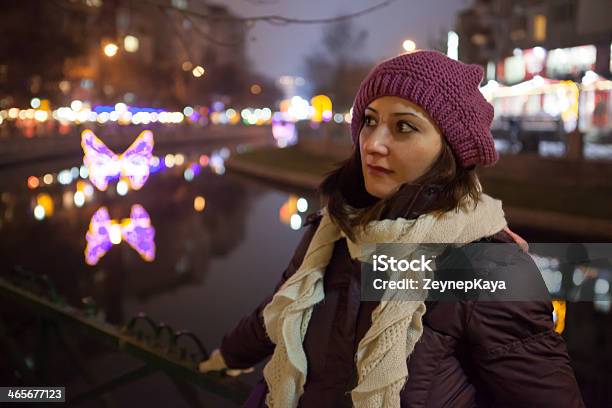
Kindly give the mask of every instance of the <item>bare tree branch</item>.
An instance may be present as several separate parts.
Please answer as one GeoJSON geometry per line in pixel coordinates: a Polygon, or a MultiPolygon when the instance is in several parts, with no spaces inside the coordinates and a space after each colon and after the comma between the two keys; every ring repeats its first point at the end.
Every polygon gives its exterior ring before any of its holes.
{"type": "MultiPolygon", "coordinates": [[[[217,39],[202,30],[200,26],[193,21],[194,18],[212,21],[239,22],[244,24],[247,33],[255,26],[257,22],[265,22],[272,25],[279,26],[284,26],[292,24],[326,24],[353,19],[373,12],[388,6],[398,0],[385,0],[375,5],[353,13],[332,17],[313,19],[307,19],[293,18],[276,15],[267,15],[247,17],[242,17],[227,15],[210,14],[190,9],[182,9],[173,5],[167,0],[141,0],[135,4],[147,3],[163,11],[169,16],[168,12],[176,12],[181,14],[185,18],[190,21],[197,31],[201,35],[213,44],[219,46],[230,47],[238,45],[245,41],[241,39],[235,42],[228,42],[217,39]]],[[[263,4],[271,3],[277,0],[244,0],[263,4]]],[[[185,49],[187,48],[181,34],[177,32],[180,40],[185,49]]],[[[67,6],[70,4],[63,0],[62,6],[67,6]]],[[[128,0],[131,5],[133,0],[128,0]]],[[[201,4],[205,5],[207,3],[203,2],[201,4]]]]}
{"type": "Polygon", "coordinates": [[[160,12],[161,15],[170,19],[173,30],[177,36],[182,47],[189,61],[194,61],[191,54],[189,47],[185,39],[179,26],[175,21],[171,15],[163,8],[159,7],[155,8],[160,12]]]}
{"type": "Polygon", "coordinates": [[[244,1],[251,4],[256,5],[264,5],[277,4],[278,2],[278,0],[242,0],[244,1]]]}
{"type": "MultiPolygon", "coordinates": [[[[244,42],[244,38],[239,39],[238,41],[232,42],[227,42],[216,39],[207,33],[203,31],[199,25],[193,21],[189,14],[181,11],[182,16],[187,19],[198,32],[199,34],[207,40],[216,45],[221,46],[227,47],[231,47],[239,45],[244,42]]],[[[248,33],[250,29],[249,27],[245,27],[248,33]]]]}
{"type": "Polygon", "coordinates": [[[329,23],[356,18],[368,14],[377,10],[388,6],[398,0],[385,0],[375,5],[356,12],[334,17],[311,19],[306,19],[292,18],[276,15],[268,15],[248,17],[224,16],[209,14],[187,9],[181,10],[162,0],[143,0],[143,1],[163,8],[176,10],[199,18],[220,21],[227,21],[251,23],[262,21],[275,25],[300,24],[314,24],[329,23]]]}

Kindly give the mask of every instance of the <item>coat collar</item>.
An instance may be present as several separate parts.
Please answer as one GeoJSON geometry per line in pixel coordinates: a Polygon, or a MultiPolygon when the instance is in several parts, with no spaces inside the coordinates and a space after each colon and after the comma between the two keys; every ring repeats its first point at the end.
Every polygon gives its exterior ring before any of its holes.
{"type": "MultiPolygon", "coordinates": [[[[403,186],[401,194],[390,209],[381,217],[384,219],[395,219],[399,218],[410,219],[414,219],[434,208],[443,188],[441,185],[427,184],[408,184],[403,186]]],[[[303,225],[305,226],[313,223],[319,220],[322,216],[321,210],[308,215],[303,225]]]]}
{"type": "Polygon", "coordinates": [[[402,187],[400,194],[389,209],[383,216],[384,219],[395,219],[399,218],[410,219],[414,219],[427,212],[433,208],[438,200],[443,189],[441,185],[427,184],[407,184],[402,187]]]}

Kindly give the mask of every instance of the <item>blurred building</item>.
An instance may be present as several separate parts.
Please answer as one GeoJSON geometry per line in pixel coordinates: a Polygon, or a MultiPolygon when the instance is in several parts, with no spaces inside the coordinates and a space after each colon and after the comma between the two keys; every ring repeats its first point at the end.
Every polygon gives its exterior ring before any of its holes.
{"type": "Polygon", "coordinates": [[[194,1],[173,0],[167,4],[173,8],[159,8],[147,2],[124,2],[117,0],[107,0],[102,4],[98,19],[100,25],[97,34],[93,36],[90,53],[84,57],[85,64],[76,63],[66,72],[72,83],[92,86],[89,95],[106,102],[123,101],[129,104],[152,104],[168,106],[177,106],[204,101],[203,94],[213,99],[236,90],[222,87],[219,82],[210,80],[219,71],[236,70],[246,67],[245,41],[246,29],[241,22],[227,20],[233,17],[226,8],[194,1]],[[108,55],[105,48],[109,43],[117,46],[116,55],[108,55]],[[205,15],[213,18],[198,18],[197,15],[205,15]],[[83,65],[90,69],[82,69],[83,65]]]}
{"type": "Polygon", "coordinates": [[[457,31],[459,35],[459,57],[463,62],[477,63],[487,68],[487,78],[508,84],[521,82],[539,75],[547,78],[580,80],[586,71],[592,71],[609,79],[612,75],[612,67],[610,61],[610,53],[612,45],[612,15],[609,11],[610,0],[516,0],[511,2],[503,0],[475,0],[471,7],[462,11],[457,17],[457,31]]]}
{"type": "Polygon", "coordinates": [[[52,2],[38,1],[27,2],[27,7],[14,6],[11,14],[0,15],[0,26],[9,24],[8,19],[26,21],[30,20],[30,24],[15,24],[1,32],[11,44],[24,37],[23,45],[0,51],[0,93],[12,96],[5,104],[23,103],[33,97],[49,98],[55,104],[64,104],[75,99],[101,103],[124,102],[128,104],[180,107],[194,103],[208,103],[215,100],[249,94],[247,79],[249,67],[245,54],[246,25],[233,16],[226,7],[195,0],[132,1],[120,0],[63,0],[52,2]],[[70,39],[79,45],[70,53],[60,53],[70,39]],[[22,73],[30,61],[35,61],[38,66],[29,73],[22,73]],[[56,40],[46,33],[61,32],[56,40]],[[49,15],[48,24],[44,24],[44,15],[49,15]],[[41,44],[40,48],[32,48],[33,44],[41,44]],[[21,72],[23,79],[14,75],[21,72]],[[28,42],[28,36],[36,40],[28,42]],[[48,72],[57,72],[53,77],[48,72]]]}

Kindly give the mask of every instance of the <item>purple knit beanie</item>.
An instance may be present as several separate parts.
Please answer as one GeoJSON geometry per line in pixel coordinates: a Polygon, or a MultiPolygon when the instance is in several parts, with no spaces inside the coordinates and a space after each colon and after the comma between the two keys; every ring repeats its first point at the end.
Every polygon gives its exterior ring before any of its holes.
{"type": "Polygon", "coordinates": [[[360,131],[364,121],[364,111],[370,102],[382,96],[397,96],[408,100],[418,105],[426,111],[437,125],[450,146],[462,167],[467,168],[475,165],[491,166],[499,159],[490,130],[494,110],[478,89],[483,76],[483,69],[477,65],[468,65],[452,59],[439,52],[422,50],[403,54],[380,63],[371,71],[361,84],[353,104],[351,128],[353,143],[357,144],[360,131]]]}

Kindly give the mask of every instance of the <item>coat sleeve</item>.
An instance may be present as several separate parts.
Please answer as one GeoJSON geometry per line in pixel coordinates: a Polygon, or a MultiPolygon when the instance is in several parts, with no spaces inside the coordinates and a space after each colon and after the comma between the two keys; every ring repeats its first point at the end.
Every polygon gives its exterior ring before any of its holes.
{"type": "MultiPolygon", "coordinates": [[[[471,307],[466,325],[471,361],[477,380],[486,390],[494,406],[569,407],[583,407],[584,405],[574,374],[564,340],[561,335],[555,332],[552,318],[553,308],[550,301],[538,300],[534,301],[479,301],[469,302],[471,307]]],[[[530,257],[525,254],[519,255],[511,270],[504,271],[505,273],[520,274],[534,280],[534,285],[540,285],[541,276],[537,267],[530,257]]]]}
{"type": "Polygon", "coordinates": [[[242,318],[232,330],[224,335],[220,348],[220,352],[229,368],[247,368],[253,366],[272,354],[275,346],[268,337],[265,328],[262,313],[267,304],[271,301],[274,294],[290,276],[294,274],[300,266],[310,242],[318,225],[320,219],[316,219],[306,230],[300,242],[297,247],[291,260],[271,294],[264,299],[251,313],[242,318]]]}

